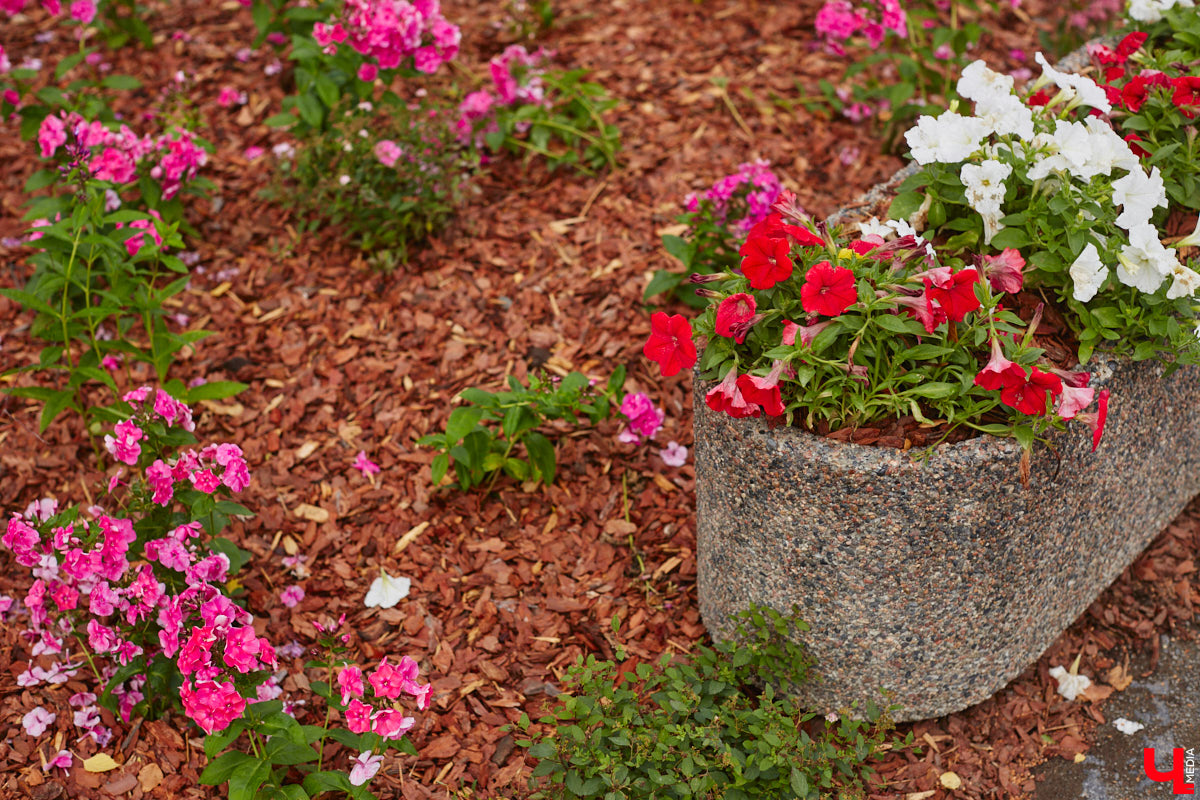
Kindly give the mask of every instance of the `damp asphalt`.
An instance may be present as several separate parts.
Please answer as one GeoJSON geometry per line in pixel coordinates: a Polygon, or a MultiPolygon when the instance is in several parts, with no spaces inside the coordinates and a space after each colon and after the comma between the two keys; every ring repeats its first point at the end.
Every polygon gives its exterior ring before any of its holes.
{"type": "MultiPolygon", "coordinates": [[[[1102,707],[1107,722],[1097,728],[1095,744],[1078,763],[1058,758],[1036,768],[1037,788],[1033,800],[1163,800],[1192,796],[1200,800],[1200,626],[1192,626],[1189,639],[1162,637],[1159,662],[1152,675],[1136,678],[1126,690],[1113,694],[1102,707]],[[1173,786],[1171,781],[1156,782],[1147,777],[1143,761],[1145,748],[1154,749],[1156,771],[1169,774],[1173,765],[1173,750],[1184,749],[1182,762],[1185,772],[1182,786],[1173,786]],[[1122,718],[1145,726],[1130,735],[1119,731],[1113,723],[1122,718]]],[[[1134,661],[1130,671],[1137,677],[1148,668],[1148,656],[1134,661]]]]}

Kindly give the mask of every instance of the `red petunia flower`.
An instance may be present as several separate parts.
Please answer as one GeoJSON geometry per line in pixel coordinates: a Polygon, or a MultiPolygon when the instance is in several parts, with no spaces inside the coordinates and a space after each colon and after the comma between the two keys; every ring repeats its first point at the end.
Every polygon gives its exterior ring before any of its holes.
{"type": "Polygon", "coordinates": [[[955,322],[961,322],[967,314],[979,308],[980,302],[974,293],[974,286],[979,280],[978,272],[972,267],[953,274],[947,279],[941,279],[935,275],[933,281],[927,274],[924,278],[927,296],[930,300],[938,303],[949,319],[955,322]]]}
{"type": "Polygon", "coordinates": [[[1136,143],[1144,140],[1136,133],[1129,133],[1123,138],[1129,145],[1132,152],[1140,158],[1147,158],[1152,154],[1136,143]]]}
{"type": "Polygon", "coordinates": [[[1200,76],[1182,76],[1172,79],[1174,90],[1172,101],[1181,113],[1189,119],[1195,119],[1200,111],[1200,76]]]}
{"type": "Polygon", "coordinates": [[[789,279],[793,272],[793,262],[789,257],[791,245],[786,238],[770,238],[766,236],[751,236],[739,250],[739,254],[744,256],[741,266],[742,272],[749,280],[750,286],[757,290],[771,289],[776,283],[789,279]]]}
{"type": "Polygon", "coordinates": [[[839,267],[835,268],[826,260],[813,265],[808,271],[801,292],[802,307],[808,312],[833,317],[840,315],[858,300],[854,274],[851,270],[839,267]]]}
{"type": "Polygon", "coordinates": [[[736,384],[746,402],[757,406],[761,406],[766,414],[773,417],[782,415],[785,409],[782,403],[781,392],[777,384],[778,378],[772,381],[770,376],[760,377],[744,374],[738,376],[736,384]]]}
{"type": "Polygon", "coordinates": [[[1080,412],[1073,418],[1083,421],[1092,428],[1093,444],[1092,452],[1097,449],[1102,437],[1106,423],[1109,397],[1110,393],[1108,389],[1103,389],[1098,396],[1098,410],[1094,412],[1080,412]]]}
{"type": "Polygon", "coordinates": [[[730,369],[723,381],[706,393],[706,403],[713,411],[726,413],[735,418],[744,418],[760,416],[760,409],[758,405],[749,403],[743,395],[739,385],[739,378],[736,369],[730,369]]]}
{"type": "Polygon", "coordinates": [[[1021,290],[1023,283],[1023,275],[1022,271],[1026,263],[1018,250],[1011,248],[1005,248],[998,256],[986,255],[982,257],[984,274],[994,291],[1015,294],[1021,290]]]}
{"type": "Polygon", "coordinates": [[[770,238],[784,238],[790,235],[800,246],[824,246],[825,242],[813,232],[803,227],[784,223],[781,215],[777,212],[771,212],[768,216],[752,227],[748,234],[750,238],[762,236],[770,238]]]}
{"type": "Polygon", "coordinates": [[[690,368],[696,363],[697,355],[690,324],[684,316],[678,314],[669,316],[664,312],[655,312],[651,317],[652,331],[643,349],[644,355],[659,364],[663,376],[671,377],[684,369],[690,368]]]}
{"type": "Polygon", "coordinates": [[[715,331],[718,335],[735,339],[739,344],[743,342],[748,332],[748,328],[744,325],[753,318],[756,308],[756,301],[751,295],[744,293],[737,293],[722,300],[717,309],[715,320],[715,331]]]}
{"type": "Polygon", "coordinates": [[[1117,53],[1122,59],[1121,63],[1123,63],[1140,48],[1148,38],[1148,34],[1144,32],[1132,32],[1123,38],[1117,48],[1117,53]]]}
{"type": "Polygon", "coordinates": [[[1035,366],[1027,380],[1021,386],[1009,386],[1001,388],[1001,402],[1023,413],[1034,416],[1043,416],[1046,412],[1047,400],[1053,401],[1062,391],[1062,380],[1052,373],[1041,371],[1035,366]]]}
{"type": "Polygon", "coordinates": [[[991,359],[976,376],[974,381],[975,385],[989,391],[1011,389],[1022,386],[1026,383],[1027,378],[1024,370],[1021,366],[1010,361],[1004,357],[999,337],[991,339],[991,359]]]}

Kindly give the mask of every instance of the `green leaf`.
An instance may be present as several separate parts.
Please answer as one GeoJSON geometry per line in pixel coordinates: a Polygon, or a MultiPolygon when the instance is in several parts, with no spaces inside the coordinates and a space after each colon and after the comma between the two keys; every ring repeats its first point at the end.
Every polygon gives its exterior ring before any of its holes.
{"type": "Polygon", "coordinates": [[[228,777],[228,800],[255,800],[260,787],[271,777],[271,767],[268,762],[250,758],[249,760],[238,765],[228,777]]]}
{"type": "Polygon", "coordinates": [[[445,453],[438,453],[433,459],[431,465],[431,482],[435,486],[440,484],[448,469],[449,465],[449,456],[445,453]]]}
{"type": "Polygon", "coordinates": [[[888,211],[888,218],[894,220],[906,220],[920,209],[926,197],[921,193],[913,191],[907,191],[899,194],[893,199],[888,211]]]}
{"type": "Polygon", "coordinates": [[[292,765],[306,763],[317,760],[318,755],[310,746],[291,741],[281,736],[273,736],[266,746],[264,753],[265,757],[274,765],[292,765]]]}
{"type": "Polygon", "coordinates": [[[74,403],[74,394],[70,391],[64,390],[56,393],[53,397],[47,400],[41,414],[39,426],[39,432],[44,432],[58,415],[67,408],[73,408],[77,411],[81,410],[74,403]]]}
{"type": "Polygon", "coordinates": [[[1024,230],[1019,228],[1010,227],[1002,230],[993,237],[990,246],[999,250],[1007,248],[1014,248],[1019,249],[1027,246],[1032,243],[1029,237],[1024,230]]]}
{"type": "Polygon", "coordinates": [[[240,720],[233,723],[224,731],[206,735],[204,741],[205,756],[211,759],[218,753],[228,747],[241,733],[244,729],[244,725],[240,720]]]}
{"type": "Polygon", "coordinates": [[[953,396],[960,391],[960,385],[953,383],[935,381],[922,384],[905,391],[903,394],[907,396],[914,396],[935,399],[942,399],[953,396]]]}
{"type": "Polygon", "coordinates": [[[530,432],[523,439],[530,460],[541,475],[544,483],[548,485],[553,483],[555,477],[556,461],[554,447],[545,436],[536,432],[530,432]]]}
{"type": "Polygon", "coordinates": [[[110,75],[101,80],[101,85],[106,88],[121,90],[133,90],[142,87],[142,82],[133,76],[125,75],[110,75]]]}
{"type": "Polygon", "coordinates": [[[658,295],[672,290],[683,283],[685,277],[682,273],[677,273],[666,270],[658,270],[648,284],[644,292],[643,299],[647,301],[658,295]]]}
{"type": "Polygon", "coordinates": [[[269,127],[280,128],[286,128],[294,125],[300,120],[293,114],[284,112],[275,114],[264,120],[264,124],[269,127]]]}
{"type": "Polygon", "coordinates": [[[475,428],[483,414],[483,409],[475,406],[460,406],[452,411],[446,426],[446,441],[452,444],[457,443],[475,428]]]}
{"type": "Polygon", "coordinates": [[[185,403],[194,403],[201,400],[219,400],[234,396],[247,389],[248,385],[234,381],[211,381],[188,389],[185,403]]]}
{"type": "Polygon", "coordinates": [[[685,269],[691,269],[693,254],[688,241],[678,236],[672,235],[664,235],[662,238],[663,245],[669,254],[681,262],[685,269]]]}
{"type": "Polygon", "coordinates": [[[224,754],[208,764],[201,774],[198,780],[199,784],[216,786],[227,781],[236,769],[247,762],[258,763],[253,757],[240,751],[234,750],[224,754]]]}

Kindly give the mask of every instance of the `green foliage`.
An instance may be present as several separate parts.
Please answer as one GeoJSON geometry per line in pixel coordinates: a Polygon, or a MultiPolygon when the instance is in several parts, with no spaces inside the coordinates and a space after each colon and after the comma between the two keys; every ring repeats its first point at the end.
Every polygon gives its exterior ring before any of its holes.
{"type": "MultiPolygon", "coordinates": [[[[104,184],[86,180],[64,218],[39,229],[38,250],[28,259],[34,270],[23,289],[0,289],[1,293],[35,313],[29,333],[45,343],[36,362],[9,370],[5,375],[27,372],[54,377],[53,386],[30,386],[5,389],[11,394],[39,399],[44,405],[39,427],[43,430],[68,407],[80,413],[90,412],[88,386],[104,386],[117,395],[117,384],[102,362],[108,356],[149,364],[162,384],[178,351],[208,335],[208,331],[172,331],[167,301],[182,291],[189,280],[187,268],[178,258],[164,251],[182,246],[177,223],[168,225],[143,213],[131,210],[105,211],[104,184]],[[162,246],[157,245],[149,232],[133,227],[133,223],[150,225],[162,238],[162,246]],[[142,244],[131,256],[126,243],[133,236],[141,236],[142,244]]],[[[208,399],[230,396],[241,386],[219,384],[206,390],[208,399]]],[[[175,395],[187,401],[186,391],[175,395]]]]}
{"type": "Polygon", "coordinates": [[[585,70],[560,71],[550,70],[539,75],[546,86],[547,104],[530,103],[511,106],[497,106],[494,119],[498,129],[486,133],[483,138],[491,151],[526,152],[528,157],[543,156],[551,170],[570,165],[583,172],[617,166],[616,154],[620,148],[620,134],[616,126],[604,122],[604,114],[618,105],[600,85],[584,81],[585,70]]]}
{"type": "MultiPolygon", "coordinates": [[[[867,762],[883,748],[892,724],[887,712],[868,702],[860,722],[845,712],[836,723],[798,706],[786,692],[807,680],[811,662],[793,638],[808,625],[770,609],[755,607],[738,616],[735,637],[712,648],[699,646],[687,660],[674,660],[665,654],[656,667],[642,662],[631,673],[620,669],[615,662],[582,657],[571,669],[560,707],[539,721],[550,728],[518,743],[539,759],[530,787],[541,786],[538,798],[595,798],[631,800],[657,798],[748,800],[780,798],[862,797],[862,780],[871,773],[867,762]]],[[[527,733],[533,727],[525,716],[518,726],[527,733]]]]}
{"type": "Polygon", "coordinates": [[[725,221],[742,218],[746,210],[738,207],[745,205],[745,191],[730,200],[729,211],[724,215],[719,214],[710,200],[701,200],[696,211],[683,214],[677,218],[679,223],[688,226],[685,236],[666,234],[662,236],[663,248],[682,265],[682,271],[658,270],[644,290],[644,300],[648,301],[669,291],[674,299],[696,309],[708,306],[708,300],[697,295],[694,287],[687,280],[691,274],[706,275],[731,272],[739,266],[741,259],[737,252],[746,236],[734,230],[725,221]]]}
{"type": "Polygon", "coordinates": [[[400,103],[384,105],[382,114],[354,107],[337,112],[324,135],[308,137],[293,160],[281,160],[279,170],[286,184],[275,191],[276,196],[318,219],[342,226],[361,248],[375,252],[375,262],[388,268],[407,261],[411,247],[442,227],[451,218],[462,200],[463,186],[476,161],[471,153],[455,141],[453,125],[438,109],[423,105],[414,109],[400,103]],[[402,151],[392,167],[381,162],[375,151],[381,140],[394,144],[402,151]]]}
{"type": "Polygon", "coordinates": [[[839,114],[853,105],[864,104],[872,111],[871,121],[877,126],[886,151],[901,147],[900,134],[921,114],[938,114],[959,99],[955,86],[962,69],[975,57],[970,54],[979,44],[985,29],[1005,27],[1004,15],[1012,13],[1009,3],[1002,0],[951,0],[940,4],[932,0],[917,0],[902,4],[907,15],[907,37],[901,37],[889,32],[880,47],[873,48],[862,42],[850,48],[847,66],[841,80],[835,82],[821,81],[820,86],[826,103],[839,114]]]}
{"type": "Polygon", "coordinates": [[[453,464],[459,488],[466,490],[486,483],[489,490],[501,473],[520,481],[540,481],[548,485],[554,481],[557,466],[554,445],[539,429],[552,420],[565,420],[578,425],[582,417],[594,426],[610,416],[613,404],[619,405],[624,396],[625,367],[618,366],[605,386],[595,387],[583,373],[573,372],[561,378],[530,376],[528,388],[511,375],[508,379],[509,390],[495,393],[471,387],[459,395],[466,402],[451,413],[444,433],[424,436],[417,443],[439,451],[432,463],[432,483],[437,486],[453,464]],[[518,446],[523,447],[526,459],[520,458],[518,446]]]}
{"type": "MultiPolygon", "coordinates": [[[[1145,90],[1145,98],[1136,111],[1123,104],[1115,104],[1112,119],[1121,132],[1138,136],[1137,146],[1149,154],[1142,159],[1147,168],[1158,167],[1170,200],[1176,206],[1196,211],[1200,209],[1200,148],[1194,110],[1190,118],[1173,100],[1175,87],[1148,85],[1145,90]]],[[[1138,25],[1132,29],[1148,32],[1150,36],[1141,53],[1127,62],[1125,74],[1109,82],[1116,88],[1124,88],[1144,70],[1155,70],[1170,78],[1197,74],[1195,65],[1200,59],[1200,15],[1192,8],[1177,7],[1167,11],[1162,20],[1154,25],[1138,25]]]]}

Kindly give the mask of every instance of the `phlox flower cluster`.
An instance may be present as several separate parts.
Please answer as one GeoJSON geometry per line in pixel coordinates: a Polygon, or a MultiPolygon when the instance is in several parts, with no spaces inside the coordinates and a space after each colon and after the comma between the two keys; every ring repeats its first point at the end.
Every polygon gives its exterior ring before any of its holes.
{"type": "Polygon", "coordinates": [[[845,55],[845,42],[857,35],[861,36],[870,48],[877,49],[883,42],[889,32],[901,38],[907,37],[907,16],[899,0],[880,0],[857,7],[848,0],[827,0],[818,13],[815,20],[815,28],[830,50],[839,55],[845,55]]]}
{"type": "Polygon", "coordinates": [[[493,116],[497,108],[525,105],[549,105],[543,76],[545,71],[542,64],[554,54],[541,48],[531,53],[522,45],[511,45],[488,63],[493,90],[479,90],[468,94],[459,105],[459,116],[455,124],[458,140],[464,144],[473,140],[477,147],[482,147],[484,134],[498,129],[493,116]]]}
{"type": "Polygon", "coordinates": [[[362,669],[353,665],[344,666],[337,674],[337,683],[346,726],[352,733],[373,732],[386,739],[399,739],[416,721],[393,706],[393,702],[406,695],[415,698],[418,709],[425,710],[429,704],[431,685],[418,683],[419,668],[416,662],[407,655],[394,665],[383,659],[365,681],[362,669]]]}
{"type": "Polygon", "coordinates": [[[756,225],[767,217],[782,191],[782,185],[779,179],[771,170],[769,161],[757,160],[740,164],[736,172],[721,178],[702,194],[689,194],[685,199],[685,208],[690,213],[698,213],[706,203],[715,221],[740,236],[744,236],[756,225]]]}
{"type": "MultiPolygon", "coordinates": [[[[90,655],[105,657],[110,663],[102,674],[108,677],[136,658],[174,657],[181,652],[181,638],[189,631],[204,630],[234,637],[220,651],[230,666],[249,666],[251,654],[260,659],[252,663],[271,665],[274,660],[268,645],[250,643],[233,625],[248,625],[248,615],[225,598],[219,587],[227,579],[230,562],[225,554],[209,552],[201,543],[202,526],[197,522],[182,522],[147,539],[138,550],[134,520],[110,515],[94,506],[86,517],[73,510],[61,513],[52,501],[32,504],[23,515],[11,516],[0,543],[12,552],[18,564],[30,569],[35,577],[23,601],[30,623],[22,636],[32,644],[32,655],[57,657],[48,669],[36,663],[18,678],[22,686],[64,682],[80,664],[68,662],[73,638],[90,655]]],[[[180,485],[211,493],[219,484],[238,492],[250,479],[240,448],[222,444],[184,453],[170,468],[159,457],[147,468],[145,484],[136,483],[132,490],[152,496],[152,501],[166,506],[180,485]]],[[[106,446],[119,461],[132,466],[148,459],[142,445],[155,445],[151,429],[192,428],[190,408],[163,392],[144,387],[126,394],[125,401],[138,405],[133,419],[121,421],[106,439],[106,446]]],[[[114,689],[122,718],[128,721],[135,705],[143,699],[141,675],[114,689]]],[[[75,722],[99,741],[104,735],[90,701],[80,703],[75,722]]],[[[191,687],[201,699],[194,701],[207,709],[210,689],[202,682],[191,687]]]]}
{"type": "Polygon", "coordinates": [[[980,60],[965,69],[957,87],[960,95],[976,102],[973,117],[947,112],[938,117],[923,117],[905,134],[915,160],[921,164],[961,164],[960,175],[968,203],[983,219],[985,244],[1003,229],[1004,203],[1010,177],[1018,172],[1048,192],[1085,204],[1097,178],[1107,180],[1113,205],[1122,207],[1111,233],[1089,241],[1070,268],[1073,299],[1089,302],[1115,274],[1116,282],[1153,294],[1169,277],[1168,300],[1193,295],[1200,289],[1200,274],[1182,265],[1174,251],[1164,247],[1151,220],[1156,210],[1167,206],[1167,195],[1158,167],[1146,171],[1129,143],[1099,116],[1090,115],[1082,122],[1060,117],[1075,107],[1087,106],[1104,115],[1113,110],[1107,92],[1089,78],[1055,70],[1040,53],[1036,54],[1044,73],[1032,88],[1035,98],[1042,88],[1053,86],[1057,93],[1051,98],[1041,93],[1039,114],[1013,94],[1013,78],[992,71],[980,60]],[[1100,250],[1115,254],[1115,265],[1104,263],[1100,250]],[[1059,117],[1050,112],[1063,103],[1059,117]]]}
{"type": "Polygon", "coordinates": [[[652,400],[646,394],[639,392],[629,392],[621,402],[620,413],[626,417],[627,425],[618,436],[618,440],[624,443],[640,444],[656,435],[664,422],[665,416],[663,411],[655,407],[652,400]]]}
{"type": "MultiPolygon", "coordinates": [[[[67,10],[70,17],[84,25],[90,24],[96,16],[98,8],[95,0],[70,0],[67,10]]],[[[22,12],[28,4],[28,0],[0,0],[0,10],[4,11],[11,16],[22,12]]],[[[48,13],[56,16],[62,13],[63,5],[62,0],[41,0],[40,6],[48,13]]]]}
{"type": "Polygon", "coordinates": [[[52,158],[68,141],[68,133],[86,150],[82,159],[94,178],[119,184],[134,182],[143,164],[149,164],[148,175],[161,183],[163,199],[170,199],[178,193],[184,183],[193,179],[200,168],[207,163],[207,152],[196,142],[192,133],[183,129],[157,136],[138,136],[125,124],[114,131],[100,121],[87,121],[75,112],[63,112],[43,118],[37,137],[42,158],[52,158]]]}
{"type": "Polygon", "coordinates": [[[344,44],[371,60],[359,74],[362,80],[375,80],[376,68],[395,69],[410,59],[417,70],[429,74],[456,57],[461,39],[460,29],[443,17],[437,0],[347,0],[338,19],[330,23],[316,23],[313,33],[316,41],[329,54],[335,53],[344,44]]]}
{"type": "Polygon", "coordinates": [[[185,641],[168,655],[178,652],[177,665],[184,679],[181,689],[181,696],[184,712],[208,733],[224,730],[245,711],[248,701],[237,689],[230,676],[234,673],[241,675],[253,672],[277,669],[278,661],[274,648],[267,639],[256,635],[250,614],[237,606],[220,592],[214,592],[198,607],[201,624],[193,628],[185,641]]]}

